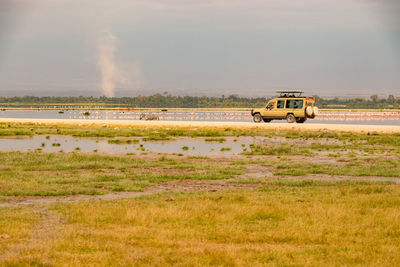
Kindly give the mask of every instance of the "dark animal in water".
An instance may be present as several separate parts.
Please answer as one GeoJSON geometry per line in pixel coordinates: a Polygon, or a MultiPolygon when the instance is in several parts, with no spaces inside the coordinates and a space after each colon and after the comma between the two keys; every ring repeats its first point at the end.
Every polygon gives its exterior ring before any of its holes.
{"type": "Polygon", "coordinates": [[[140,120],[144,119],[147,120],[159,120],[159,116],[156,114],[148,114],[142,113],[140,116],[140,120]]]}

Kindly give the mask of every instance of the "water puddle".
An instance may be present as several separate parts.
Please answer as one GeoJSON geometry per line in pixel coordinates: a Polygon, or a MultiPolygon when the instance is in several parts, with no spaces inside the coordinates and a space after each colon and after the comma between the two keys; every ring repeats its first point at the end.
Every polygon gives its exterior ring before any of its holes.
{"type": "Polygon", "coordinates": [[[189,156],[225,156],[236,155],[240,153],[245,149],[249,149],[249,145],[261,142],[255,137],[225,137],[223,142],[215,141],[206,141],[207,138],[197,138],[183,137],[175,140],[159,141],[144,141],[139,138],[117,138],[113,139],[101,138],[87,138],[57,135],[45,136],[38,135],[31,137],[0,137],[0,151],[19,151],[23,152],[34,151],[38,149],[44,152],[71,152],[75,151],[80,152],[97,152],[107,154],[122,154],[133,153],[138,154],[146,152],[176,154],[183,154],[189,156]],[[135,140],[135,143],[123,144],[117,144],[109,143],[109,140],[135,140]]]}
{"type": "Polygon", "coordinates": [[[272,146],[289,145],[300,145],[307,146],[316,143],[322,145],[330,144],[335,145],[344,145],[343,142],[333,139],[309,139],[305,140],[293,139],[278,136],[272,137],[265,137],[259,136],[253,137],[249,136],[233,137],[199,137],[195,138],[187,137],[180,137],[172,140],[156,141],[152,140],[146,141],[141,138],[134,137],[130,138],[124,137],[113,138],[89,137],[77,137],[61,135],[37,135],[30,137],[0,137],[0,151],[18,151],[25,152],[39,150],[46,152],[86,152],[84,153],[96,152],[106,154],[139,154],[149,152],[155,153],[182,154],[188,156],[228,156],[237,155],[244,151],[251,151],[250,145],[272,146]]]}

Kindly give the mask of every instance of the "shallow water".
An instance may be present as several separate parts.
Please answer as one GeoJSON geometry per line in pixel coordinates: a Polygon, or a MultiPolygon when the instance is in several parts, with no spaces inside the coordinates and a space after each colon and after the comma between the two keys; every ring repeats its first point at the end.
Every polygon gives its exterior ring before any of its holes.
{"type": "MultiPolygon", "coordinates": [[[[30,137],[0,137],[0,151],[18,151],[25,152],[40,149],[45,152],[57,152],[61,151],[66,152],[78,151],[83,152],[94,152],[95,150],[100,153],[109,154],[123,154],[132,153],[139,154],[144,152],[163,153],[181,153],[187,156],[228,156],[235,155],[240,153],[251,144],[259,142],[252,137],[225,137],[226,141],[222,143],[213,141],[208,143],[204,138],[195,138],[185,137],[174,140],[158,141],[147,141],[145,142],[140,139],[139,143],[129,144],[110,144],[106,138],[87,138],[67,136],[51,135],[49,139],[41,135],[30,137]],[[222,148],[229,148],[231,150],[221,151],[222,148]],[[184,150],[183,147],[188,147],[188,150],[184,150]],[[59,144],[59,146],[55,146],[52,144],[59,144]]],[[[129,139],[133,140],[134,138],[119,138],[122,139],[129,139]]]]}
{"type": "MultiPolygon", "coordinates": [[[[0,112],[0,118],[24,118],[47,119],[74,119],[97,120],[139,120],[140,114],[144,113],[149,114],[157,114],[160,120],[173,121],[240,121],[244,122],[249,121],[253,121],[249,111],[228,111],[224,112],[220,111],[171,111],[161,112],[139,111],[123,111],[101,110],[90,110],[90,115],[87,116],[83,115],[85,111],[79,110],[66,110],[61,113],[57,110],[6,110],[0,112]]],[[[305,123],[319,124],[317,123],[332,124],[348,124],[371,125],[400,125],[400,114],[391,112],[324,112],[318,116],[313,120],[309,120],[305,123]]],[[[286,123],[285,119],[281,121],[274,120],[272,123],[286,123]]]]}

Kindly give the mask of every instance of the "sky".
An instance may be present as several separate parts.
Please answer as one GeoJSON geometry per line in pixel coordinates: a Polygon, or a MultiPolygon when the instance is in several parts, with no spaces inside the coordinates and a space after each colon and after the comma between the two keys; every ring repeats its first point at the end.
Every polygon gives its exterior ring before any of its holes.
{"type": "Polygon", "coordinates": [[[275,90],[290,89],[304,90],[308,95],[339,96],[400,95],[400,0],[175,0],[0,0],[0,95],[52,95],[57,96],[80,95],[133,96],[167,92],[174,95],[206,95],[215,96],[235,94],[246,96],[272,96],[275,90]]]}

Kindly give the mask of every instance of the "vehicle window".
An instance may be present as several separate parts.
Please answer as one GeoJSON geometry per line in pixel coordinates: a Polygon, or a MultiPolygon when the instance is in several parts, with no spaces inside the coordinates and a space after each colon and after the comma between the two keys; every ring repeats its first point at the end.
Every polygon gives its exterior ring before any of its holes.
{"type": "Polygon", "coordinates": [[[284,100],[278,100],[277,103],[277,108],[284,108],[284,100]]]}
{"type": "Polygon", "coordinates": [[[273,109],[275,104],[275,102],[272,102],[268,104],[266,108],[269,109],[273,109]]]}
{"type": "Polygon", "coordinates": [[[295,103],[295,108],[302,108],[303,106],[303,100],[296,100],[295,103]],[[297,103],[297,107],[296,105],[297,103]]]}
{"type": "Polygon", "coordinates": [[[294,108],[294,100],[287,100],[286,103],[286,108],[294,108]]]}
{"type": "Polygon", "coordinates": [[[303,100],[287,100],[286,107],[287,108],[302,108],[303,106],[303,100]]]}

